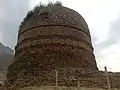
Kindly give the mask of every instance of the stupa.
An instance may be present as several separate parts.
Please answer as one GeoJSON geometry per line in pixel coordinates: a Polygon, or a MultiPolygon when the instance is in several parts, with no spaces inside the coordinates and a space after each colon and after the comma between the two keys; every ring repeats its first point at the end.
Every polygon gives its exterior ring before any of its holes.
{"type": "MultiPolygon", "coordinates": [[[[56,77],[55,71],[59,72],[58,73],[58,85],[61,86],[76,86],[77,84],[77,80],[79,80],[80,84],[80,86],[85,87],[93,87],[106,88],[106,80],[104,72],[98,70],[94,54],[93,52],[94,50],[92,46],[90,32],[87,24],[83,17],[77,12],[69,8],[63,6],[58,2],[54,4],[50,3],[47,6],[41,5],[36,6],[33,10],[29,12],[21,24],[19,28],[17,44],[15,49],[14,62],[9,66],[5,86],[7,90],[19,90],[26,87],[33,86],[37,87],[46,86],[55,86],[55,75],[56,77]]],[[[115,73],[116,74],[110,74],[113,81],[112,87],[116,87],[116,88],[120,87],[120,85],[113,83],[117,83],[120,81],[115,79],[114,77],[120,77],[120,75],[115,73]]]]}

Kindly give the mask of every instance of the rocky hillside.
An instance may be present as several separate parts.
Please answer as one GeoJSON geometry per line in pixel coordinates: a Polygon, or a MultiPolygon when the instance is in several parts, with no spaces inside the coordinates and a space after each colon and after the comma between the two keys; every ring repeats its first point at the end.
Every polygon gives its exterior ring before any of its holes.
{"type": "Polygon", "coordinates": [[[9,65],[12,61],[12,59],[14,51],[8,47],[4,46],[1,42],[0,45],[0,71],[2,71],[6,70],[9,65]]]}

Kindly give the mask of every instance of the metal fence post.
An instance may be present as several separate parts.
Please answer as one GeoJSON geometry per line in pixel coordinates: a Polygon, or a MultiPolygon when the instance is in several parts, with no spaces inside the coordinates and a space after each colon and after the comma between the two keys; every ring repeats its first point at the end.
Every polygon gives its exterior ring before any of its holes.
{"type": "Polygon", "coordinates": [[[56,76],[55,74],[56,78],[55,83],[56,87],[55,85],[56,89],[57,90],[58,88],[58,71],[56,69],[55,72],[56,76]]]}
{"type": "Polygon", "coordinates": [[[80,83],[78,78],[77,80],[77,84],[78,90],[80,90],[80,83]]]}
{"type": "Polygon", "coordinates": [[[105,65],[104,69],[105,67],[105,71],[107,82],[108,86],[108,90],[111,90],[111,87],[109,77],[107,70],[107,67],[105,65]]]}

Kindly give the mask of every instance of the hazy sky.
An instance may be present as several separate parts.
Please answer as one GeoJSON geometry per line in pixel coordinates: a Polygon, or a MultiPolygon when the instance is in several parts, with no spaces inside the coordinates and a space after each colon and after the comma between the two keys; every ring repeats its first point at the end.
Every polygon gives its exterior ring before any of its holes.
{"type": "Polygon", "coordinates": [[[6,45],[14,49],[15,43],[16,43],[16,39],[18,28],[20,24],[20,23],[24,17],[29,8],[30,4],[30,1],[28,0],[0,0],[0,42],[1,42],[6,45]]]}
{"type": "MultiPolygon", "coordinates": [[[[95,49],[95,53],[97,62],[99,69],[103,70],[105,65],[109,68],[107,69],[111,71],[116,71],[120,72],[120,49],[120,39],[119,41],[120,35],[120,0],[58,0],[62,2],[64,6],[68,7],[75,10],[81,14],[84,18],[88,24],[91,33],[93,45],[95,49]]],[[[32,9],[34,6],[40,2],[47,4],[48,2],[49,1],[54,1],[52,2],[58,1],[56,0],[0,0],[0,12],[1,10],[0,19],[0,41],[6,45],[14,49],[14,47],[16,43],[16,39],[18,28],[18,27],[20,23],[24,17],[28,10],[32,9]]]]}

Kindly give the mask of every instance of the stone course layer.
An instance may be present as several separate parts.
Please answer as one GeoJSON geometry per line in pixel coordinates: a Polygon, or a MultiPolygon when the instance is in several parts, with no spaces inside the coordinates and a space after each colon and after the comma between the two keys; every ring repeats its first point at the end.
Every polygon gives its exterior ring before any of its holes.
{"type": "MultiPolygon", "coordinates": [[[[32,86],[48,86],[55,85],[55,71],[56,69],[59,73],[58,78],[58,85],[61,86],[75,86],[77,85],[77,81],[75,80],[79,79],[80,81],[80,86],[89,87],[95,87],[106,88],[106,82],[104,72],[99,72],[98,70],[93,52],[94,51],[92,46],[90,33],[87,25],[85,21],[81,15],[75,11],[71,9],[61,6],[48,6],[41,8],[37,14],[31,16],[26,20],[28,21],[23,21],[20,26],[18,34],[18,39],[17,44],[15,48],[14,62],[10,65],[8,69],[7,78],[5,84],[5,90],[18,90],[25,87],[32,86]]],[[[120,75],[118,74],[113,74],[113,78],[111,73],[110,73],[112,82],[112,87],[119,88],[120,86],[120,75]],[[114,77],[118,76],[117,79],[114,77]]]]}

